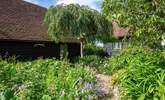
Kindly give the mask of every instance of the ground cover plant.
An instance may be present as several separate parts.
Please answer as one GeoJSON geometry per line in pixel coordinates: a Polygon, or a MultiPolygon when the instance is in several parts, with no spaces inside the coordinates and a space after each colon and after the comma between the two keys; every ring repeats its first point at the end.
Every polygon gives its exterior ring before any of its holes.
{"type": "Polygon", "coordinates": [[[110,58],[109,62],[110,68],[110,73],[113,74],[114,83],[116,83],[119,85],[120,89],[120,96],[122,100],[165,100],[165,52],[161,51],[156,51],[148,48],[144,48],[134,47],[135,48],[131,48],[123,50],[118,56],[113,56],[115,57],[110,58]]]}
{"type": "Polygon", "coordinates": [[[108,67],[109,69],[108,62],[108,57],[105,56],[107,56],[105,52],[105,48],[97,46],[95,45],[97,44],[91,43],[86,43],[84,46],[83,51],[84,55],[83,59],[82,57],[78,57],[74,59],[73,64],[76,64],[81,65],[85,67],[89,67],[93,69],[98,73],[101,73],[108,74],[109,70],[108,67]]]}
{"type": "Polygon", "coordinates": [[[85,56],[82,58],[78,57],[80,58],[75,59],[74,64],[78,64],[84,66],[85,67],[89,67],[96,71],[98,73],[103,73],[101,74],[105,73],[103,74],[109,74],[110,66],[109,68],[108,62],[108,58],[104,58],[99,56],[93,55],[87,55],[89,56],[85,56]]]}
{"type": "Polygon", "coordinates": [[[90,84],[94,84],[92,83],[95,82],[94,75],[92,74],[95,74],[88,69],[87,69],[81,66],[77,66],[72,65],[66,61],[60,61],[52,59],[40,59],[32,61],[20,62],[15,60],[11,60],[7,59],[9,60],[0,60],[0,100],[52,100],[66,100],[78,98],[76,99],[87,99],[90,94],[90,96],[94,95],[94,91],[90,88],[90,84]]]}

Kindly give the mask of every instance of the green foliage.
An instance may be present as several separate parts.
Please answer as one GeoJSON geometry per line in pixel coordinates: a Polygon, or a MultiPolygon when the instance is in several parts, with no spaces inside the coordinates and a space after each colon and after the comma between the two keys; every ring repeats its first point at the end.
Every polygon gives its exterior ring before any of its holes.
{"type": "Polygon", "coordinates": [[[110,58],[109,63],[110,67],[110,71],[113,75],[114,79],[116,80],[120,87],[120,91],[121,99],[126,100],[130,99],[131,100],[137,100],[135,99],[142,100],[164,100],[165,98],[165,53],[161,51],[157,51],[147,48],[148,47],[144,48],[135,47],[133,48],[129,48],[124,50],[117,56],[110,58]]]}
{"type": "Polygon", "coordinates": [[[104,56],[105,52],[105,51],[103,47],[99,47],[94,44],[89,43],[85,45],[84,50],[84,55],[91,55],[104,56]]]}
{"type": "Polygon", "coordinates": [[[163,0],[104,0],[102,6],[102,10],[104,15],[106,15],[109,20],[113,20],[113,19],[117,20],[120,25],[120,26],[129,27],[131,28],[129,35],[131,36],[129,42],[134,45],[132,48],[128,48],[123,50],[122,51],[119,55],[112,57],[109,62],[110,72],[116,80],[118,83],[120,87],[120,91],[121,99],[128,100],[164,100],[165,98],[165,67],[164,69],[165,63],[165,56],[163,51],[159,51],[160,47],[161,49],[160,43],[162,35],[164,31],[165,26],[165,18],[164,20],[165,12],[165,1],[163,0]],[[150,49],[147,47],[153,48],[156,50],[150,49]],[[140,46],[144,46],[142,47],[136,47],[137,45],[140,46]]]}
{"type": "Polygon", "coordinates": [[[165,12],[165,1],[163,0],[104,0],[102,7],[103,14],[106,15],[109,20],[116,19],[120,25],[125,26],[130,26],[131,28],[129,35],[131,35],[131,43],[141,45],[147,45],[153,48],[158,48],[158,46],[160,46],[161,35],[163,34],[165,27],[165,18],[164,20],[165,12]]]}
{"type": "Polygon", "coordinates": [[[86,6],[81,6],[77,4],[72,4],[68,5],[59,5],[52,7],[49,8],[47,13],[45,17],[45,22],[47,23],[48,27],[48,32],[53,39],[54,37],[55,41],[64,36],[68,36],[68,35],[79,38],[84,37],[89,40],[94,40],[96,35],[96,34],[101,35],[105,34],[108,35],[109,31],[109,22],[107,21],[103,15],[102,15],[97,11],[86,6]]]}
{"type": "Polygon", "coordinates": [[[16,60],[10,61],[4,60],[0,60],[0,100],[52,100],[65,100],[77,98],[87,99],[87,95],[94,94],[93,90],[85,87],[86,82],[87,83],[91,83],[95,82],[94,75],[92,74],[95,74],[88,69],[87,69],[80,66],[76,67],[72,65],[66,61],[59,61],[52,59],[39,59],[37,60],[24,62],[14,61],[16,60]]]}
{"type": "Polygon", "coordinates": [[[51,100],[51,97],[48,95],[44,95],[42,98],[42,100],[51,100]]]}
{"type": "Polygon", "coordinates": [[[79,64],[83,66],[89,67],[95,69],[97,72],[102,73],[108,74],[110,69],[109,70],[108,62],[107,58],[103,58],[99,56],[93,55],[88,55],[86,56],[85,56],[82,58],[75,59],[75,64],[79,64]]]}

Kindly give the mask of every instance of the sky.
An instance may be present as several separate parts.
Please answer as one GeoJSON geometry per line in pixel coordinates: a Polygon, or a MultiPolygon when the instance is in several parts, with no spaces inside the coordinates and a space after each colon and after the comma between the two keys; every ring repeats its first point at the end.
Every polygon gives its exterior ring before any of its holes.
{"type": "Polygon", "coordinates": [[[33,3],[44,7],[48,8],[52,5],[65,4],[77,3],[81,5],[88,5],[90,7],[99,11],[100,9],[100,5],[103,0],[23,0],[25,1],[33,3]]]}

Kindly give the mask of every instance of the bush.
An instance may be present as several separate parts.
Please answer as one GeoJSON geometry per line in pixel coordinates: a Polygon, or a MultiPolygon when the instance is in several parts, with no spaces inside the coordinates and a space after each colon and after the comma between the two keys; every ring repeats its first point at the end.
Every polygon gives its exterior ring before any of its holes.
{"type": "Polygon", "coordinates": [[[93,73],[89,70],[80,66],[78,67],[73,66],[69,63],[66,61],[59,61],[52,59],[39,59],[37,60],[24,62],[14,61],[16,60],[10,61],[4,60],[0,60],[0,100],[15,100],[19,99],[26,100],[51,100],[49,99],[58,100],[65,100],[77,98],[87,99],[88,94],[94,94],[92,89],[85,88],[85,84],[89,83],[93,83],[95,81],[93,73]]]}
{"type": "Polygon", "coordinates": [[[118,83],[120,87],[120,91],[121,99],[126,100],[137,100],[135,99],[142,100],[165,100],[165,56],[165,52],[157,51],[152,50],[148,48],[143,48],[135,47],[133,48],[129,48],[122,51],[120,55],[110,58],[109,63],[110,67],[110,71],[113,75],[114,78],[118,83]]]}
{"type": "Polygon", "coordinates": [[[103,47],[99,47],[94,45],[95,44],[86,44],[84,48],[84,55],[87,55],[85,56],[89,55],[93,55],[102,56],[100,57],[105,56],[105,51],[103,47]]]}
{"type": "Polygon", "coordinates": [[[104,73],[108,74],[109,70],[108,62],[107,58],[103,58],[95,55],[87,55],[89,56],[85,56],[82,58],[75,59],[74,63],[75,62],[77,64],[81,64],[83,66],[87,66],[93,68],[98,72],[100,73],[104,73]]]}

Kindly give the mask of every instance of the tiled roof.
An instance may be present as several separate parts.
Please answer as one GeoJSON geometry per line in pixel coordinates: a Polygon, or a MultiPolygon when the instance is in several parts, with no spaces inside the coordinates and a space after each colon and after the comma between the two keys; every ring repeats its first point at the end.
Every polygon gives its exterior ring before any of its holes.
{"type": "Polygon", "coordinates": [[[47,31],[47,27],[44,25],[43,20],[45,14],[47,10],[46,8],[40,7],[40,6],[29,3],[22,0],[0,0],[0,39],[15,40],[25,40],[42,41],[49,41],[50,39],[48,38],[47,31]]]}
{"type": "Polygon", "coordinates": [[[121,27],[120,28],[118,24],[114,19],[112,22],[113,33],[114,37],[118,39],[123,37],[127,35],[130,29],[129,27],[125,28],[121,27]]]}

